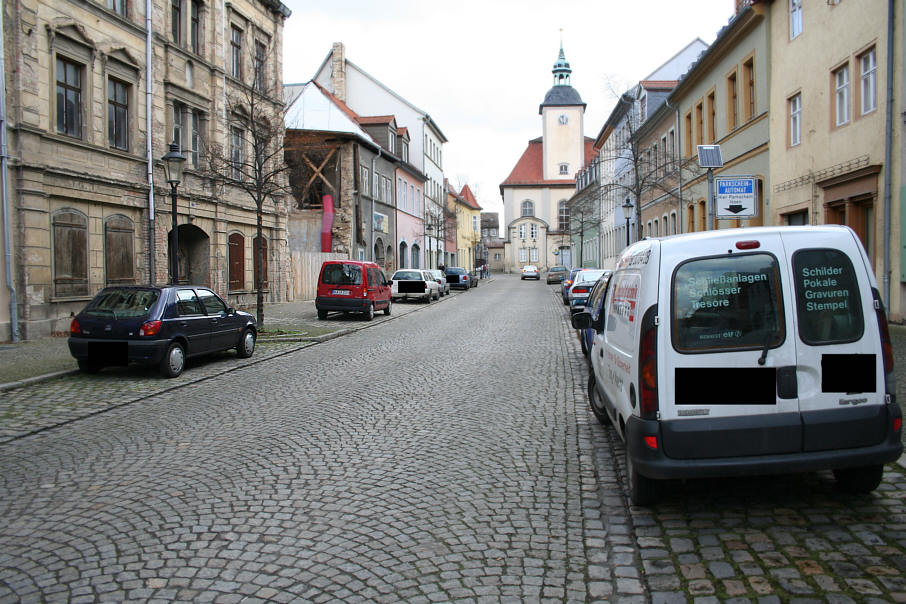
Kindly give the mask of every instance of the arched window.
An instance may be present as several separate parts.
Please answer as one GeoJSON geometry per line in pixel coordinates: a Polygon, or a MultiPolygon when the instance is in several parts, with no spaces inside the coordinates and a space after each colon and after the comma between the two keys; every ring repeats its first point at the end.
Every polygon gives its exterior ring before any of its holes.
{"type": "Polygon", "coordinates": [[[567,204],[566,200],[561,200],[558,205],[558,215],[559,229],[557,230],[564,231],[569,231],[570,213],[569,208],[567,204]]]}
{"type": "Polygon", "coordinates": [[[408,268],[408,261],[407,263],[408,255],[408,245],[404,242],[399,243],[399,269],[408,268]]]}
{"type": "Polygon", "coordinates": [[[534,217],[534,205],[532,201],[528,200],[524,200],[521,205],[521,217],[534,217]]]}
{"type": "Polygon", "coordinates": [[[244,248],[245,244],[243,235],[237,232],[229,235],[228,242],[229,287],[229,291],[237,291],[245,288],[244,280],[245,272],[244,248]]]}
{"type": "Polygon", "coordinates": [[[114,215],[107,218],[105,222],[105,236],[104,243],[106,284],[126,284],[135,282],[134,269],[134,228],[132,220],[122,215],[114,215]]]}
{"type": "Polygon", "coordinates": [[[54,274],[54,295],[60,297],[87,295],[89,293],[88,280],[88,221],[85,215],[73,209],[65,209],[55,213],[52,220],[53,230],[54,274]]]}
{"type": "Polygon", "coordinates": [[[255,237],[253,240],[254,266],[255,284],[256,290],[258,285],[258,276],[261,275],[261,287],[265,290],[268,286],[268,241],[264,238],[255,237]],[[259,245],[262,247],[263,265],[259,267],[259,255],[258,253],[259,245]]]}

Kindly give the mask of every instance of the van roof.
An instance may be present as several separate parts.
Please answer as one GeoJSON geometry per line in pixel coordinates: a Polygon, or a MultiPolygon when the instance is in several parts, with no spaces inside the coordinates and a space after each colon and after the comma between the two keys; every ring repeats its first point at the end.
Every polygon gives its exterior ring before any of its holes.
{"type": "Polygon", "coordinates": [[[749,239],[756,239],[760,236],[789,233],[798,233],[808,232],[819,236],[823,235],[833,238],[839,237],[842,233],[851,233],[851,228],[841,225],[813,225],[808,226],[771,226],[722,229],[674,235],[661,238],[653,238],[646,241],[657,241],[666,248],[675,245],[684,245],[691,240],[703,241],[720,240],[730,240],[735,241],[749,239]]]}

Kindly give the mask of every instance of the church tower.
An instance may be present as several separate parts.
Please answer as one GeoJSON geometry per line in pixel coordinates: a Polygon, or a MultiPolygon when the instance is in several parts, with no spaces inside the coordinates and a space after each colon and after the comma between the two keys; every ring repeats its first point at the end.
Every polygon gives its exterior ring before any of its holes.
{"type": "Polygon", "coordinates": [[[570,84],[571,68],[565,57],[561,41],[559,56],[552,69],[553,79],[553,86],[547,93],[539,108],[539,113],[542,117],[543,161],[543,180],[573,179],[575,175],[584,165],[585,157],[584,121],[585,104],[578,93],[570,84]]]}

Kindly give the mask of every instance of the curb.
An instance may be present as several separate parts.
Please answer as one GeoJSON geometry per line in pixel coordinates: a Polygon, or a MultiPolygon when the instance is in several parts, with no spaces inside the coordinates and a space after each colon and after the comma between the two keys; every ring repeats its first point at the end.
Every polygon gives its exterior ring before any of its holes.
{"type": "Polygon", "coordinates": [[[78,373],[79,369],[71,369],[69,370],[63,370],[42,375],[32,377],[12,382],[0,383],[0,392],[2,392],[22,387],[41,382],[65,375],[78,373]]]}

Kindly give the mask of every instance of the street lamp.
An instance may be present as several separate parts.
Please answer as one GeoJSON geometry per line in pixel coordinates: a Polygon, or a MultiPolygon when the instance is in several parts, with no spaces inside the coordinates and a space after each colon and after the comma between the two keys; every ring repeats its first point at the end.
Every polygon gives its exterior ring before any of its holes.
{"type": "Polygon", "coordinates": [[[627,248],[630,244],[630,220],[634,208],[633,204],[628,197],[627,197],[622,205],[621,205],[626,223],[626,242],[627,248]]]}
{"type": "Polygon", "coordinates": [[[181,154],[179,150],[179,145],[174,141],[169,146],[169,151],[163,156],[162,160],[164,163],[167,181],[171,187],[172,240],[171,241],[172,248],[171,257],[171,282],[174,284],[178,283],[178,242],[177,219],[177,189],[181,180],[186,157],[181,154]]]}

